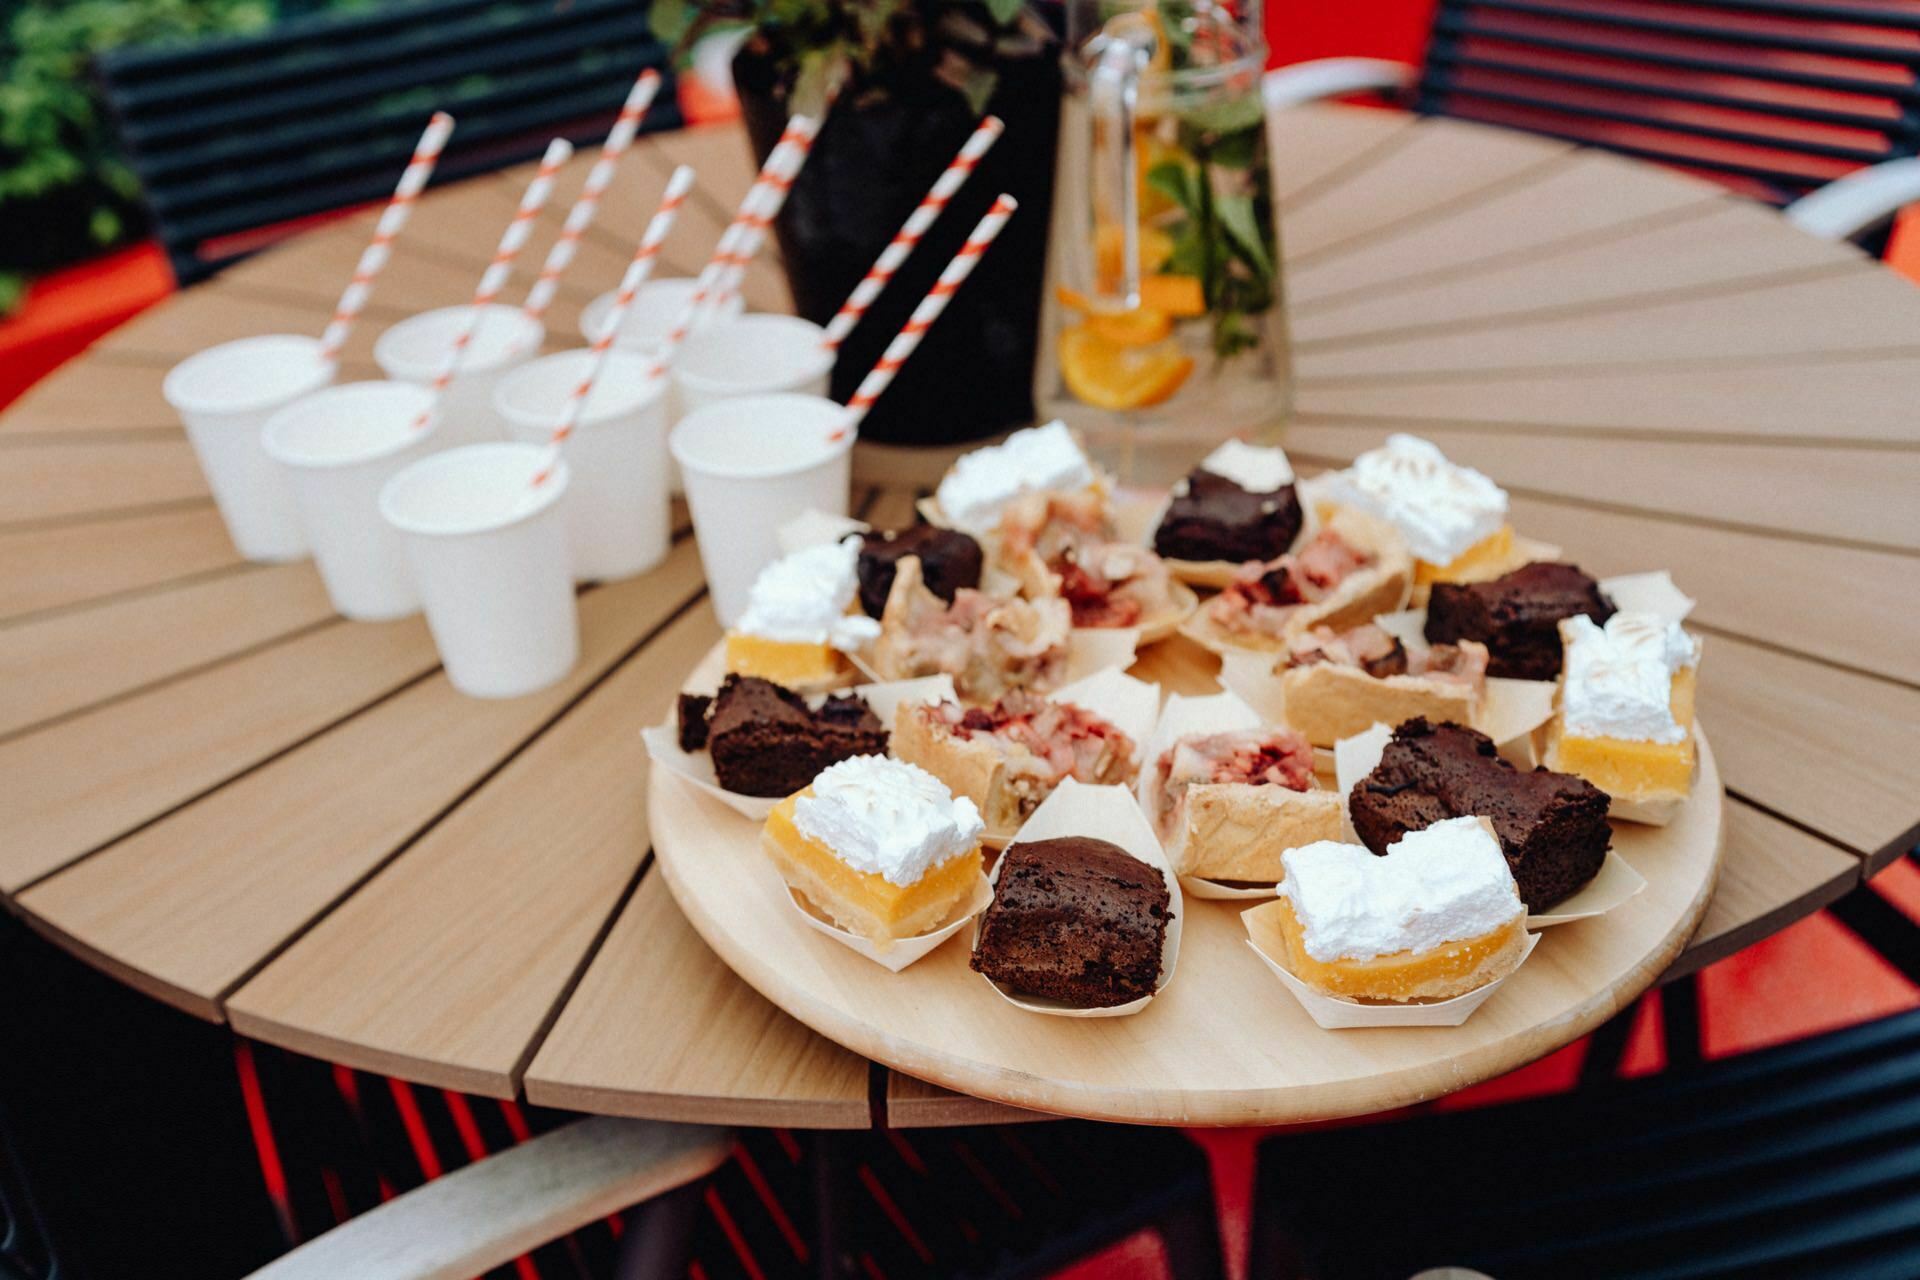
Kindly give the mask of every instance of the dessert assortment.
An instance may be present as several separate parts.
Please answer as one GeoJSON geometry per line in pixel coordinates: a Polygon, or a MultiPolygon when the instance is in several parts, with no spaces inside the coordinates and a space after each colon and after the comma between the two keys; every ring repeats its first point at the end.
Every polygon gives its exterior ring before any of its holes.
{"type": "Polygon", "coordinates": [[[1204,911],[1239,910],[1253,951],[1323,1026],[1457,1024],[1523,963],[1545,926],[1607,914],[1647,884],[1615,847],[1616,822],[1667,822],[1686,801],[1698,763],[1692,713],[1699,644],[1679,625],[1691,603],[1660,573],[1599,581],[1511,528],[1505,492],[1423,440],[1397,434],[1345,471],[1300,482],[1282,450],[1233,442],[1208,454],[1146,521],[1129,521],[1116,487],[1057,422],[960,457],[910,528],[880,531],[824,518],[796,526],[726,638],[718,688],[682,696],[675,723],[650,731],[649,747],[683,777],[704,757],[714,788],[760,819],[766,860],[812,928],[899,973],[972,924],[969,970],[1022,1010],[1075,1017],[1135,1014],[1171,982],[1186,894],[1204,911]],[[1194,583],[1218,588],[1181,629],[1221,653],[1223,693],[1190,697],[1126,675],[1154,615],[1179,610],[1194,583]]]}

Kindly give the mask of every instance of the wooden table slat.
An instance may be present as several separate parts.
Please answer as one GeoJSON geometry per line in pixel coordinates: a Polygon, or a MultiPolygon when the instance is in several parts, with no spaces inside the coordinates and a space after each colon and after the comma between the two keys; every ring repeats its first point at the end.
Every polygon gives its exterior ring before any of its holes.
{"type": "Polygon", "coordinates": [[[1668,981],[1689,975],[1765,937],[1849,892],[1861,881],[1861,860],[1738,800],[1730,800],[1726,812],[1728,847],[1740,850],[1740,856],[1726,858],[1708,910],[1690,945],[1662,978],[1668,981]]]}
{"type": "Polygon", "coordinates": [[[464,697],[437,673],[244,776],[201,802],[179,811],[51,877],[19,899],[24,912],[45,926],[86,944],[132,984],[204,1017],[219,1017],[221,997],[390,855],[429,827],[479,779],[544,727],[555,714],[701,589],[697,554],[686,539],[661,568],[632,581],[591,591],[582,600],[583,660],[563,682],[524,698],[483,702],[464,697]]]}
{"type": "Polygon", "coordinates": [[[1915,804],[1913,761],[1920,757],[1920,690],[1809,662],[1728,636],[1708,636],[1700,671],[1700,715],[1713,729],[1727,789],[1866,855],[1875,868],[1911,847],[1920,831],[1920,810],[1915,804]]]}
{"type": "Polygon", "coordinates": [[[710,609],[696,604],[429,832],[228,999],[228,1015],[236,1030],[305,1053],[465,1091],[512,1097],[527,1059],[649,846],[644,800],[645,756],[638,729],[661,718],[672,704],[680,676],[719,636],[710,609]]]}
{"type": "Polygon", "coordinates": [[[1357,292],[1389,292],[1396,298],[1414,289],[1430,287],[1434,277],[1477,276],[1495,263],[1526,264],[1537,281],[1537,259],[1587,245],[1604,246],[1623,258],[1613,241],[1670,223],[1680,225],[1703,212],[1733,203],[1724,189],[1669,173],[1654,181],[1625,180],[1623,167],[1638,175],[1640,169],[1604,152],[1577,152],[1528,181],[1509,184],[1484,201],[1461,207],[1448,215],[1413,223],[1398,233],[1374,236],[1344,252],[1338,246],[1288,267],[1288,299],[1304,320],[1357,292]]]}
{"type": "Polygon", "coordinates": [[[239,572],[200,579],[171,591],[119,599],[91,608],[62,612],[0,630],[0,736],[6,736],[44,720],[84,708],[302,630],[335,616],[326,591],[309,565],[250,566],[239,572]]]}
{"type": "MultiPolygon", "coordinates": [[[[1302,307],[1294,326],[1301,350],[1315,352],[1384,341],[1393,335],[1507,329],[1542,318],[1615,313],[1665,300],[1712,294],[1739,285],[1862,265],[1857,249],[1798,236],[1781,244],[1776,217],[1769,211],[1723,197],[1702,216],[1664,223],[1617,240],[1558,250],[1546,262],[1530,260],[1483,267],[1419,285],[1408,285],[1358,298],[1302,307]],[[1555,288],[1549,293],[1539,287],[1542,271],[1552,270],[1555,288]]],[[[1489,245],[1526,239],[1528,228],[1538,229],[1540,218],[1533,210],[1513,209],[1508,217],[1480,216],[1454,219],[1489,245]]],[[[1299,286],[1311,294],[1316,276],[1303,270],[1299,286]]],[[[1371,264],[1377,259],[1370,253],[1359,260],[1371,264]]]]}
{"type": "Polygon", "coordinates": [[[1442,372],[1474,376],[1598,365],[1615,365],[1623,376],[1634,376],[1641,364],[1766,363],[1779,359],[1848,358],[1871,351],[1912,352],[1920,342],[1912,285],[1884,270],[1862,262],[1852,269],[1836,266],[1813,278],[1750,285],[1736,294],[1657,299],[1630,312],[1599,310],[1558,317],[1530,319],[1499,330],[1471,329],[1381,339],[1298,352],[1297,369],[1302,383],[1414,377],[1442,372]]]}
{"type": "Polygon", "coordinates": [[[9,893],[267,759],[436,667],[437,659],[423,620],[327,626],[0,744],[0,835],[0,889],[9,893]]]}
{"type": "Polygon", "coordinates": [[[1537,181],[1572,151],[1566,144],[1500,129],[1441,127],[1419,120],[1391,145],[1369,155],[1305,198],[1285,206],[1282,230],[1283,249],[1290,261],[1305,262],[1338,248],[1347,253],[1392,230],[1396,232],[1422,219],[1437,217],[1501,190],[1505,184],[1537,181]]]}
{"type": "Polygon", "coordinates": [[[1904,396],[1888,392],[1920,382],[1920,355],[1897,355],[1884,358],[1816,364],[1785,362],[1745,366],[1733,377],[1718,367],[1643,369],[1627,380],[1611,369],[1500,377],[1497,395],[1489,395],[1483,383],[1469,379],[1385,379],[1366,384],[1301,387],[1295,409],[1303,419],[1350,420],[1380,431],[1449,425],[1468,428],[1501,425],[1545,434],[1554,431],[1618,438],[1782,437],[1803,440],[1914,442],[1913,413],[1904,396]]]}
{"type": "Polygon", "coordinates": [[[541,1105],[669,1120],[695,1120],[721,1110],[738,1122],[836,1129],[866,1128],[870,1122],[868,1062],[805,1028],[734,976],[688,925],[660,876],[650,873],[637,889],[525,1074],[528,1101],[541,1105]]]}
{"type": "Polygon", "coordinates": [[[207,500],[209,492],[192,448],[183,436],[170,439],[127,441],[88,441],[80,438],[8,447],[0,458],[9,473],[9,483],[0,490],[0,532],[9,526],[207,500]]]}
{"type": "Polygon", "coordinates": [[[1351,110],[1323,107],[1303,107],[1269,117],[1269,134],[1276,199],[1286,208],[1299,207],[1384,154],[1417,121],[1415,116],[1396,110],[1351,110]]]}
{"type": "Polygon", "coordinates": [[[237,567],[243,563],[228,538],[218,512],[210,501],[181,508],[0,532],[0,621],[153,588],[237,567]]]}

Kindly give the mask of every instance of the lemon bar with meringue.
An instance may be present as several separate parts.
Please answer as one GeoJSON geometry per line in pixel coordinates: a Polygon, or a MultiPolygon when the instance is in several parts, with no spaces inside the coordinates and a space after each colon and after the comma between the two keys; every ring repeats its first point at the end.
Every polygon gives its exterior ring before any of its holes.
{"type": "Polygon", "coordinates": [[[1659,824],[1669,821],[1689,794],[1698,762],[1693,730],[1695,691],[1700,644],[1676,622],[1652,613],[1619,612],[1600,625],[1581,615],[1560,622],[1564,653],[1558,711],[1548,726],[1545,759],[1548,768],[1581,776],[1610,795],[1613,817],[1659,824]]]}
{"type": "Polygon", "coordinates": [[[762,678],[803,693],[839,684],[850,669],[843,654],[872,642],[879,634],[879,623],[852,609],[858,589],[857,569],[860,547],[857,537],[808,547],[778,559],[761,571],[751,589],[747,610],[726,637],[725,660],[728,673],[762,678]]]}
{"type": "Polygon", "coordinates": [[[984,825],[972,800],[953,797],[944,784],[919,767],[880,756],[857,756],[828,767],[808,787],[778,803],[765,822],[761,845],[788,884],[840,927],[882,946],[938,928],[974,890],[982,875],[980,848],[984,825]]]}
{"type": "Polygon", "coordinates": [[[1089,493],[1104,506],[1107,487],[1073,432],[1061,420],[1014,432],[999,444],[978,448],[960,456],[939,483],[934,497],[944,522],[980,539],[994,532],[1006,508],[1024,495],[1047,492],[1064,494],[1089,493]]]}
{"type": "Polygon", "coordinates": [[[1347,470],[1329,475],[1322,492],[1335,503],[1364,511],[1395,526],[1413,552],[1415,592],[1436,582],[1471,582],[1496,577],[1519,566],[1523,557],[1508,519],[1509,499],[1505,491],[1482,472],[1449,461],[1436,445],[1410,434],[1394,433],[1383,447],[1361,454],[1347,470]]]}
{"type": "Polygon", "coordinates": [[[1348,999],[1398,1003],[1452,998],[1474,991],[1513,972],[1526,953],[1525,909],[1497,839],[1482,818],[1459,816],[1408,834],[1378,857],[1363,847],[1325,840],[1283,853],[1284,876],[1276,902],[1258,910],[1272,914],[1285,951],[1279,959],[1296,978],[1326,995],[1348,999]]]}

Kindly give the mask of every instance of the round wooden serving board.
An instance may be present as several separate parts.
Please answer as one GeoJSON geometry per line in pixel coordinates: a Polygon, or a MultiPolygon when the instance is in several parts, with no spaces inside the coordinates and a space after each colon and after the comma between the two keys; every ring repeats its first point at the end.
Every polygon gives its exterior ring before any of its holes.
{"type": "MultiPolygon", "coordinates": [[[[1089,1020],[1038,1016],[1009,1005],[967,966],[970,928],[900,974],[891,973],[802,924],[780,878],[759,847],[759,826],[663,770],[654,772],[649,804],[657,863],[683,912],[709,945],[746,981],[791,1015],[838,1043],[898,1070],[959,1091],[1025,1108],[1115,1121],[1223,1125],[1297,1123],[1380,1111],[1438,1096],[1516,1068],[1580,1037],[1642,993],[1678,954],[1703,916],[1721,859],[1723,791],[1704,732],[1700,733],[1700,772],[1691,801],[1666,829],[1615,823],[1614,846],[1648,881],[1645,891],[1605,916],[1549,928],[1525,966],[1460,1028],[1320,1030],[1248,947],[1238,913],[1252,903],[1184,900],[1186,920],[1176,977],[1150,1006],[1134,1016],[1089,1020]]],[[[1196,647],[1178,643],[1149,650],[1135,673],[1192,693],[1211,683],[1212,659],[1196,647]]],[[[709,689],[718,678],[722,654],[715,648],[688,682],[709,689]]]]}

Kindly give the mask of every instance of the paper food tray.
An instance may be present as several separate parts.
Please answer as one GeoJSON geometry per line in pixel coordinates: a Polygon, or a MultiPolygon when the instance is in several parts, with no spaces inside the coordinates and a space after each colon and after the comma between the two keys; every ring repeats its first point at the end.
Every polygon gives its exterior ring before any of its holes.
{"type": "MultiPolygon", "coordinates": [[[[1148,822],[1128,790],[1118,786],[1086,786],[1068,778],[1039,807],[1015,835],[1013,843],[1069,836],[1091,837],[1111,842],[1160,872],[1168,890],[1171,915],[1163,940],[1159,980],[1152,994],[1120,1005],[1090,1009],[1074,1007],[1058,1001],[1020,995],[981,975],[991,988],[1010,1004],[1032,1013],[1073,1018],[1104,1018],[1131,1015],[1145,1008],[1174,978],[1185,910],[1179,883],[1168,866],[1148,822]]],[[[995,865],[988,882],[996,886],[1005,859],[995,865]]],[[[975,943],[981,926],[976,920],[975,943]]]]}

